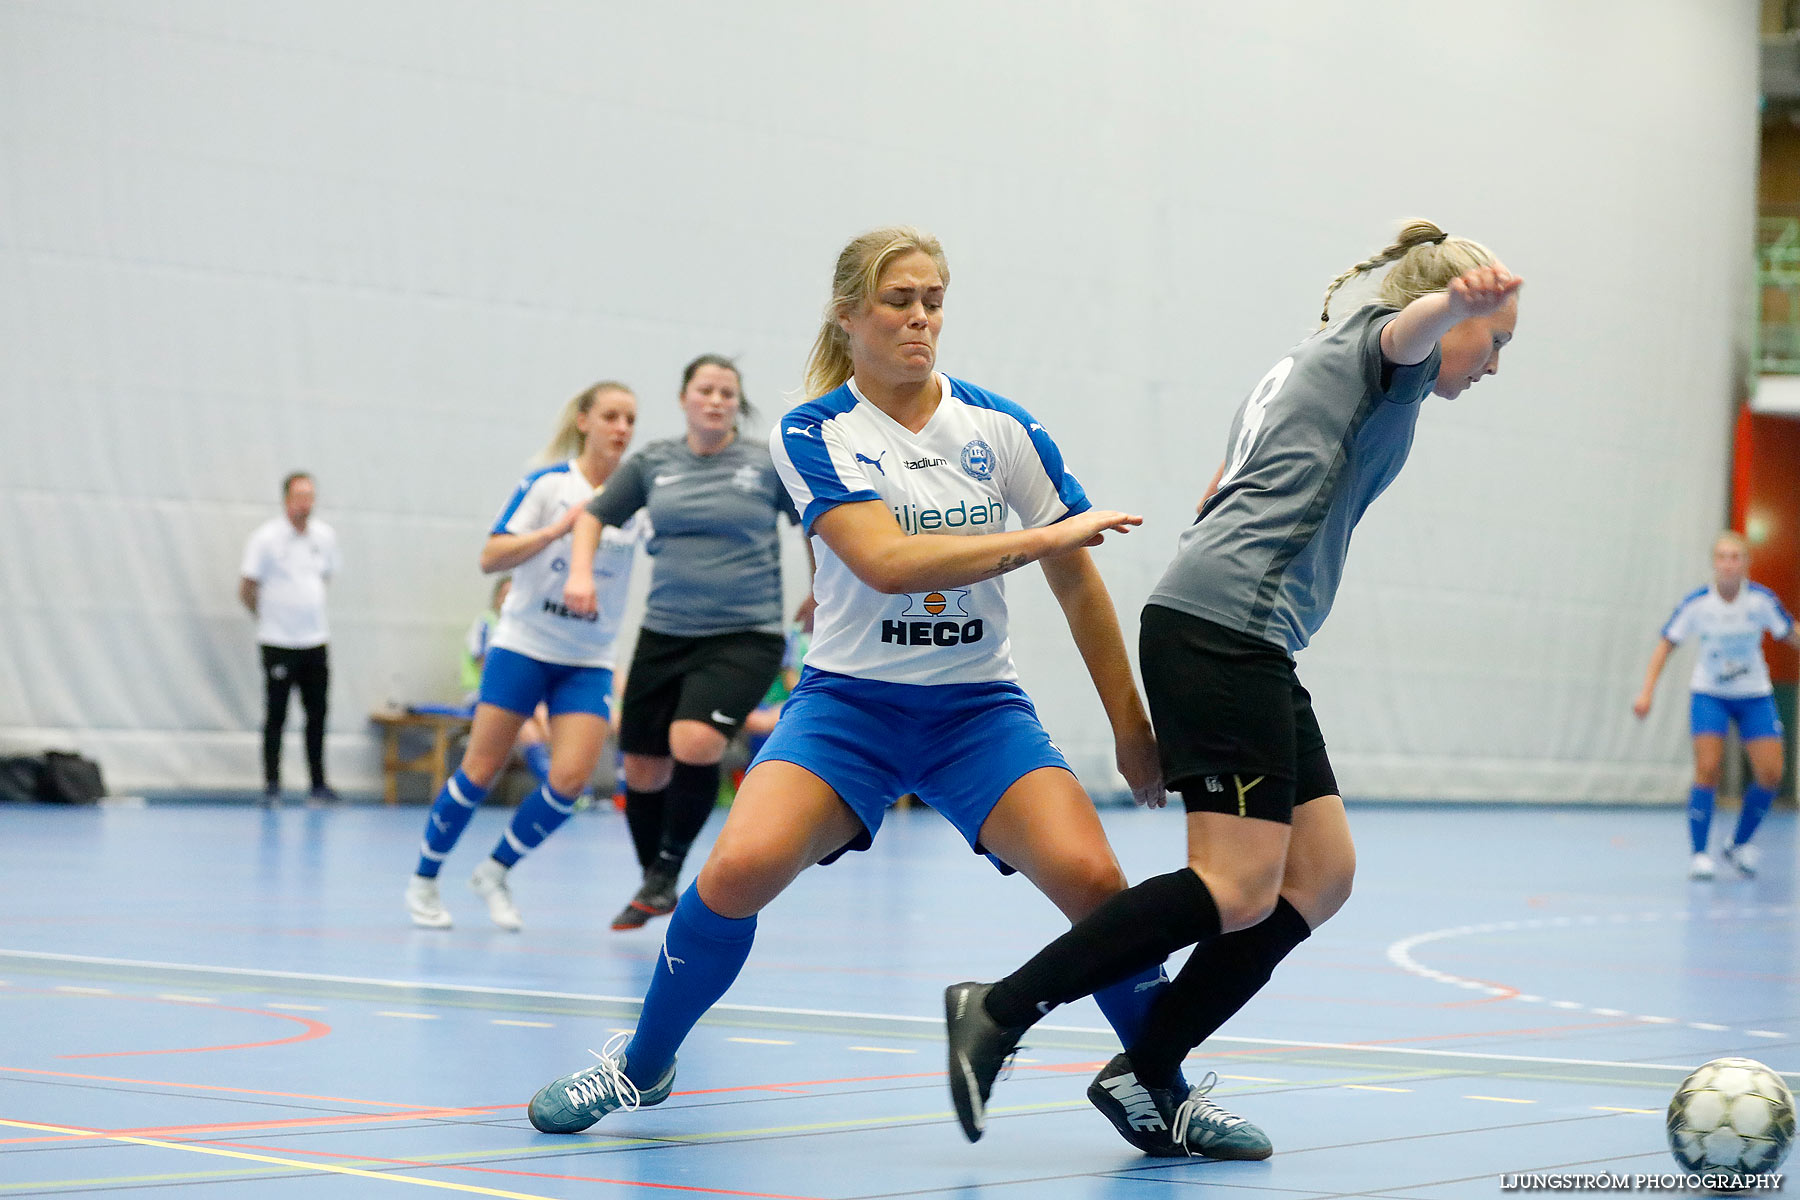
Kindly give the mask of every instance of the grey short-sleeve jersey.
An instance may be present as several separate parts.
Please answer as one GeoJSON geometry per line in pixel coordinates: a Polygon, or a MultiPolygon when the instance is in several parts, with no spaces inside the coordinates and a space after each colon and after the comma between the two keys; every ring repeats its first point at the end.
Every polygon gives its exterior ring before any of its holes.
{"type": "Polygon", "coordinates": [[[643,627],[668,635],[695,637],[750,630],[781,633],[783,620],[777,520],[782,515],[797,523],[798,517],[764,443],[738,438],[714,455],[697,455],[681,437],[651,443],[622,464],[587,508],[606,525],[621,525],[640,509],[648,509],[652,530],[645,549],[655,560],[643,627]]]}
{"type": "Polygon", "coordinates": [[[1289,352],[1254,388],[1232,420],[1221,482],[1196,522],[1181,537],[1177,554],[1149,600],[1283,646],[1291,655],[1304,647],[1329,613],[1343,569],[1352,530],[1363,513],[1399,472],[1410,450],[1419,404],[1434,384],[1442,357],[1436,347],[1423,363],[1403,367],[1385,363],[1380,346],[1380,332],[1399,310],[1371,303],[1312,336],[1289,352]]]}

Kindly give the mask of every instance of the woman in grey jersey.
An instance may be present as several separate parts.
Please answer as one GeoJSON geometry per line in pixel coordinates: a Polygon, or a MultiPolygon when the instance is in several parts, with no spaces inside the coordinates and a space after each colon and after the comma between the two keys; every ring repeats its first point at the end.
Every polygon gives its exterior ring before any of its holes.
{"type": "Polygon", "coordinates": [[[1187,865],[1122,892],[1003,981],[954,985],[947,993],[953,1091],[960,1113],[981,1113],[996,1073],[1025,1030],[1049,1010],[1192,944],[1196,951],[1153,1009],[1143,1036],[1103,1069],[1088,1092],[1128,1140],[1151,1155],[1183,1155],[1182,1129],[1203,1109],[1173,1084],[1183,1058],[1262,988],[1281,959],[1348,900],[1355,852],[1322,735],[1292,659],[1324,621],[1333,601],[1354,525],[1406,461],[1421,400],[1429,393],[1451,399],[1497,368],[1500,352],[1513,335],[1520,283],[1486,247],[1414,220],[1387,249],[1340,274],[1327,289],[1323,328],[1281,359],[1253,388],[1231,424],[1224,466],[1141,617],[1140,660],[1166,778],[1187,809],[1187,865]],[[1332,322],[1329,300],[1344,281],[1391,264],[1375,300],[1332,322]]]}
{"type": "Polygon", "coordinates": [[[675,909],[677,879],[690,848],[716,803],[724,749],[776,677],[785,652],[777,523],[799,520],[765,444],[738,438],[738,419],[750,412],[736,366],[728,357],[699,356],[684,368],[679,399],[687,425],[683,436],[652,443],[626,462],[577,522],[565,605],[578,612],[592,611],[594,599],[583,564],[606,525],[620,526],[642,508],[648,511],[653,532],[646,546],[655,563],[647,611],[625,685],[620,728],[628,823],[643,876],[640,888],[611,923],[615,930],[636,928],[675,909]]]}

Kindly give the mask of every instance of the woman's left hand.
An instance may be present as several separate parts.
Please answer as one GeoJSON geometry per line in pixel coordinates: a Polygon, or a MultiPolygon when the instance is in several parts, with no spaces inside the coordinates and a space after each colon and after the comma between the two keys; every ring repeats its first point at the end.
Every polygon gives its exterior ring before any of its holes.
{"type": "Polygon", "coordinates": [[[1127,731],[1115,734],[1115,750],[1117,767],[1126,780],[1137,805],[1154,808],[1164,807],[1168,801],[1154,733],[1147,721],[1127,731]]]}
{"type": "Polygon", "coordinates": [[[813,631],[815,614],[817,607],[817,601],[815,595],[809,591],[794,613],[793,622],[798,628],[809,634],[813,631]]]}

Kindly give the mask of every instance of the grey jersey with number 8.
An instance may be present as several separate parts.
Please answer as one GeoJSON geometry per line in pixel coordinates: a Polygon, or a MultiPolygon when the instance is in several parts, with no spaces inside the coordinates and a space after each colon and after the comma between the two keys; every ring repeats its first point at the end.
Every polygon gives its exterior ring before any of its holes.
{"type": "Polygon", "coordinates": [[[1420,364],[1399,367],[1383,362],[1379,333],[1399,310],[1372,303],[1312,336],[1289,352],[1253,389],[1232,421],[1221,482],[1194,525],[1181,536],[1177,554],[1149,600],[1280,645],[1292,654],[1304,647],[1329,613],[1343,569],[1352,530],[1368,506],[1398,474],[1410,450],[1419,403],[1435,383],[1441,358],[1437,348],[1420,364]]]}

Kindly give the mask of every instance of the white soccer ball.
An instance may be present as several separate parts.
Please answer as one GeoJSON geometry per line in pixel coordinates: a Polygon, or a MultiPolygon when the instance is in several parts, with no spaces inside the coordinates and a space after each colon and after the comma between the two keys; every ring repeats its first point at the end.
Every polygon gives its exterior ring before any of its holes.
{"type": "Polygon", "coordinates": [[[1722,1058],[1705,1063],[1680,1083],[1668,1107],[1666,1124],[1670,1146],[1676,1160],[1687,1170],[1760,1174],[1774,1171],[1786,1157],[1796,1133],[1796,1116],[1793,1096],[1781,1076],[1760,1062],[1744,1058],[1722,1058]]]}

